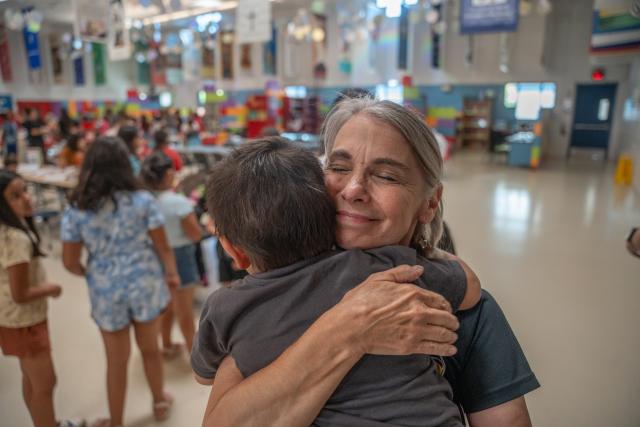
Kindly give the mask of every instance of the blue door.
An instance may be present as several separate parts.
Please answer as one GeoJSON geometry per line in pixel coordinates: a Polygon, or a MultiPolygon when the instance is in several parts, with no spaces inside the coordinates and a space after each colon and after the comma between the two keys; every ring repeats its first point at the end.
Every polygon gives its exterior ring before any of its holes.
{"type": "Polygon", "coordinates": [[[576,89],[575,112],[572,127],[570,142],[567,154],[569,157],[573,148],[579,148],[602,149],[605,153],[605,160],[607,157],[609,140],[614,109],[617,84],[579,84],[576,89]]]}

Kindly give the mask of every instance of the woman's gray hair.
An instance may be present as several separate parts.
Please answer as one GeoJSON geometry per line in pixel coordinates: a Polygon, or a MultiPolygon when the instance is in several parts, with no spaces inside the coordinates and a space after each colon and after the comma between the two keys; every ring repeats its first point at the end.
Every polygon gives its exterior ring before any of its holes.
{"type": "MultiPolygon", "coordinates": [[[[391,126],[401,133],[416,155],[422,170],[427,190],[425,197],[432,197],[440,186],[443,165],[443,161],[437,141],[430,129],[418,115],[410,110],[393,102],[376,100],[369,97],[358,97],[341,101],[330,111],[323,125],[322,130],[326,156],[330,155],[338,133],[347,121],[358,114],[365,114],[391,126]]],[[[425,256],[432,256],[437,245],[442,235],[443,210],[441,202],[435,216],[429,224],[418,224],[414,233],[411,245],[425,256]]]]}

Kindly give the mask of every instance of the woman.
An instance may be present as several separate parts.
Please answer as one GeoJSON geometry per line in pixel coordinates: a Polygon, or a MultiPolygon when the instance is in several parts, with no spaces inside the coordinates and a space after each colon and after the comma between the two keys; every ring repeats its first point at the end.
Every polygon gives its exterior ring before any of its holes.
{"type": "MultiPolygon", "coordinates": [[[[458,330],[457,355],[446,359],[447,368],[445,373],[453,388],[456,400],[464,409],[472,426],[526,426],[531,425],[523,395],[539,386],[500,309],[488,293],[484,293],[481,301],[474,309],[461,313],[458,322],[449,312],[437,308],[435,295],[407,284],[416,278],[409,268],[401,267],[372,275],[314,323],[301,338],[270,365],[247,379],[243,379],[231,356],[224,360],[217,373],[207,409],[207,418],[216,420],[216,425],[241,425],[253,423],[265,425],[309,425],[342,380],[364,354],[394,355],[420,353],[451,357],[457,351],[450,340],[441,338],[449,335],[448,331],[458,330]]],[[[428,256],[437,255],[436,245],[442,232],[441,185],[440,180],[442,161],[436,141],[422,120],[404,108],[389,102],[362,98],[342,101],[328,116],[323,130],[327,156],[326,186],[337,207],[336,242],[343,248],[370,248],[393,244],[410,245],[428,256]],[[426,210],[433,213],[427,216],[418,214],[426,210]]]]}

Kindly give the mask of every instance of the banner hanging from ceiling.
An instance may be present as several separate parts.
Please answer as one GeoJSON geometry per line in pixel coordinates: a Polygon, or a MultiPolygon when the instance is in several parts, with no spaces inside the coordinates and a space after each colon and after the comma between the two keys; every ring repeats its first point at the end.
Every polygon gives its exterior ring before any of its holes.
{"type": "Polygon", "coordinates": [[[98,43],[92,43],[92,53],[94,72],[94,84],[98,86],[106,84],[106,70],[105,45],[98,43]]]}
{"type": "Polygon", "coordinates": [[[276,60],[277,48],[277,30],[274,25],[272,28],[272,35],[271,40],[263,45],[263,73],[266,75],[270,75],[275,76],[277,72],[276,60]]]}
{"type": "Polygon", "coordinates": [[[51,60],[51,68],[53,79],[53,83],[56,85],[63,85],[64,83],[63,49],[62,39],[60,34],[56,33],[49,34],[49,45],[51,60]]]}
{"type": "Polygon", "coordinates": [[[84,63],[84,59],[82,53],[77,53],[78,56],[73,60],[74,78],[74,82],[76,86],[82,86],[85,84],[84,63]]]}
{"type": "Polygon", "coordinates": [[[271,14],[271,2],[268,0],[239,0],[236,15],[236,35],[238,44],[265,42],[271,40],[272,33],[271,14]]]}
{"type": "Polygon", "coordinates": [[[215,55],[216,39],[212,37],[205,40],[202,44],[202,56],[201,61],[202,65],[201,70],[201,77],[204,79],[215,79],[216,75],[215,64],[215,55]]]}
{"type": "Polygon", "coordinates": [[[74,0],[74,12],[75,18],[74,22],[76,34],[82,39],[88,41],[102,43],[108,43],[108,36],[110,13],[110,4],[108,0],[74,0]]]}
{"type": "Polygon", "coordinates": [[[3,82],[10,82],[12,79],[12,71],[10,59],[10,53],[6,27],[5,27],[4,23],[0,23],[0,70],[3,82]]]}
{"type": "Polygon", "coordinates": [[[233,79],[234,74],[233,59],[234,41],[235,33],[232,29],[227,31],[221,31],[219,39],[220,39],[221,59],[222,79],[233,79]]]}
{"type": "Polygon", "coordinates": [[[109,11],[109,29],[108,36],[109,56],[110,60],[115,61],[126,60],[131,58],[132,48],[128,30],[125,24],[125,10],[122,0],[110,0],[109,11]]]}
{"type": "Polygon", "coordinates": [[[518,27],[519,9],[519,0],[460,0],[460,30],[461,34],[469,34],[495,32],[516,31],[518,27]]]}

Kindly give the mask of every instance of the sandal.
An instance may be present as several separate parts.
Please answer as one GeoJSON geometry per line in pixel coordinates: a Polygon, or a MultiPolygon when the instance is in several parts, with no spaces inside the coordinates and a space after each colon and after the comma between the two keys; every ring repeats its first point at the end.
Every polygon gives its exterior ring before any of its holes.
{"type": "Polygon", "coordinates": [[[92,422],[89,426],[92,427],[111,427],[111,420],[108,418],[99,418],[92,422]]]}
{"type": "Polygon", "coordinates": [[[184,346],[183,344],[173,343],[168,347],[164,347],[162,350],[163,357],[167,360],[171,360],[175,358],[180,355],[184,346]]]}
{"type": "Polygon", "coordinates": [[[153,411],[154,417],[156,421],[164,421],[169,417],[171,408],[173,403],[173,396],[165,391],[164,394],[164,398],[162,401],[154,402],[153,405],[153,411]]]}

